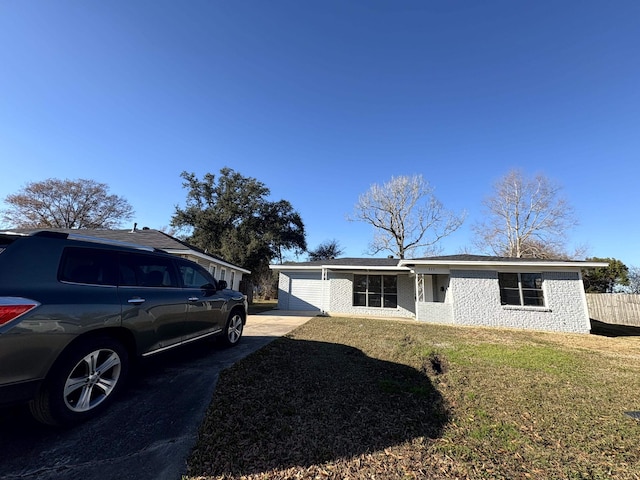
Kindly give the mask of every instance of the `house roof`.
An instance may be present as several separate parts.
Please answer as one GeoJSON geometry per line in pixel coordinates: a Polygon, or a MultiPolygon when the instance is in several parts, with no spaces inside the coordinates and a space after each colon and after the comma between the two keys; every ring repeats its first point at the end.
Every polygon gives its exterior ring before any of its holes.
{"type": "Polygon", "coordinates": [[[474,268],[512,266],[556,268],[560,267],[585,268],[605,267],[609,264],[605,262],[571,261],[530,258],[519,258],[461,254],[457,255],[436,256],[410,259],[384,258],[343,258],[303,262],[286,262],[282,264],[269,266],[275,270],[314,270],[327,269],[332,270],[345,269],[359,270],[376,269],[410,271],[417,266],[425,266],[429,265],[443,267],[474,268]]]}
{"type": "Polygon", "coordinates": [[[247,274],[251,272],[229,262],[220,257],[216,256],[158,230],[146,228],[140,229],[115,230],[103,229],[73,229],[51,228],[43,228],[41,229],[14,229],[10,231],[18,233],[31,233],[44,230],[95,238],[99,238],[154,248],[178,255],[183,255],[190,254],[229,267],[247,274]]]}
{"type": "Polygon", "coordinates": [[[370,269],[383,270],[409,271],[409,267],[399,266],[397,258],[337,258],[324,260],[301,262],[286,262],[282,264],[274,265],[269,265],[272,270],[320,270],[324,269],[337,270],[372,270],[370,269]]]}
{"type": "Polygon", "coordinates": [[[330,259],[314,261],[300,262],[285,262],[280,265],[273,265],[274,267],[285,266],[307,266],[311,267],[318,266],[398,266],[398,258],[337,258],[335,259],[330,259]]]}

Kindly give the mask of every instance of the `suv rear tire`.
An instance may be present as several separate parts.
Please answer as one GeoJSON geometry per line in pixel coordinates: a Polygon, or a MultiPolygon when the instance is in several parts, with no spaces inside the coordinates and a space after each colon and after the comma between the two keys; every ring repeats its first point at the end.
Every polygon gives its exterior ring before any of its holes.
{"type": "Polygon", "coordinates": [[[70,425],[86,420],[97,414],[109,405],[125,383],[128,372],[129,360],[127,351],[122,344],[110,337],[92,337],[71,346],[60,358],[51,370],[37,396],[29,404],[32,415],[38,420],[46,424],[59,426],[70,425]]]}

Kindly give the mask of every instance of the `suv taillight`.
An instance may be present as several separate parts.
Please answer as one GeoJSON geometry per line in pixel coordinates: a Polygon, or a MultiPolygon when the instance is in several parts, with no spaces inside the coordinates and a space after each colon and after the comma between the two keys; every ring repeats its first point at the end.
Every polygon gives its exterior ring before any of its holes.
{"type": "Polygon", "coordinates": [[[0,327],[1,327],[16,319],[25,313],[40,305],[39,302],[25,298],[15,297],[0,297],[0,327]]]}

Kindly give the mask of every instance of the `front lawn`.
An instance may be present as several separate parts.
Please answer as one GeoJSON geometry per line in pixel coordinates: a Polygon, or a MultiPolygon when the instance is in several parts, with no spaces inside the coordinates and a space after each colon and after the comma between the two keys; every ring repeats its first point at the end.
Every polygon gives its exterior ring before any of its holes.
{"type": "Polygon", "coordinates": [[[212,403],[188,463],[189,479],[215,478],[220,479],[497,478],[640,479],[640,422],[624,414],[640,408],[640,337],[617,338],[482,328],[453,327],[387,320],[340,318],[315,318],[288,335],[275,341],[221,374],[212,403]]]}
{"type": "Polygon", "coordinates": [[[277,306],[277,300],[257,300],[248,305],[248,314],[252,315],[257,314],[263,313],[263,312],[275,309],[277,306]]]}

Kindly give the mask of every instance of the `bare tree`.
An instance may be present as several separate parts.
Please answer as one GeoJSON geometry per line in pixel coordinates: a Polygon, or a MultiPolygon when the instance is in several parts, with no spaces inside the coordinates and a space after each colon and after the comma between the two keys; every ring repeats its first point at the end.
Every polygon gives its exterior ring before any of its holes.
{"type": "Polygon", "coordinates": [[[362,221],[370,224],[376,229],[369,253],[374,254],[387,250],[399,258],[411,257],[419,250],[428,254],[437,252],[438,242],[458,229],[462,224],[466,215],[463,213],[458,215],[444,209],[440,201],[434,196],[433,189],[421,175],[393,177],[383,185],[373,184],[367,192],[361,195],[354,209],[354,214],[347,219],[354,221],[362,221]]]}
{"type": "Polygon", "coordinates": [[[577,224],[573,210],[569,204],[559,196],[561,188],[542,175],[538,175],[533,178],[527,178],[518,170],[512,170],[494,185],[494,194],[483,201],[486,210],[485,220],[474,225],[473,229],[476,235],[476,244],[483,250],[498,255],[510,257],[550,258],[569,257],[565,252],[566,233],[577,224]]]}
{"type": "Polygon", "coordinates": [[[28,183],[22,190],[5,198],[5,202],[9,207],[2,211],[3,221],[15,228],[71,228],[75,229],[86,228],[112,228],[120,225],[123,221],[131,219],[133,215],[133,209],[123,197],[108,194],[108,188],[106,184],[87,179],[65,180],[51,178],[43,181],[28,183]]]}

